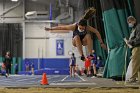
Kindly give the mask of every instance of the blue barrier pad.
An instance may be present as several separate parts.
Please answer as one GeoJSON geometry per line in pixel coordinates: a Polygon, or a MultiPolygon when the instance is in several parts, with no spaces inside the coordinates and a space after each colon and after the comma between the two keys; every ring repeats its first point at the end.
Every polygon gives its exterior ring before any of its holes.
{"type": "MultiPolygon", "coordinates": [[[[36,75],[43,75],[41,74],[46,73],[48,75],[69,75],[69,69],[65,69],[55,68],[43,68],[45,69],[35,70],[34,73],[36,75]]],[[[26,72],[28,71],[20,71],[22,72],[17,73],[21,75],[22,74],[31,75],[33,73],[30,71],[26,72]]]]}

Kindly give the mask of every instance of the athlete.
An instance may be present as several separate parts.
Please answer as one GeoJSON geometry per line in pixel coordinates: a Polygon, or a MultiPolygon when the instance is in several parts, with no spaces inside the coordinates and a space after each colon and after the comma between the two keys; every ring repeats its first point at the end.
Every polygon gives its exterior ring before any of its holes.
{"type": "Polygon", "coordinates": [[[77,47],[78,51],[81,56],[81,60],[84,61],[85,61],[85,55],[84,57],[82,46],[87,46],[88,54],[89,55],[92,57],[93,57],[92,52],[92,40],[91,36],[89,32],[91,32],[95,33],[97,37],[99,40],[100,44],[102,48],[106,49],[106,45],[104,44],[100,34],[98,30],[88,25],[87,24],[87,20],[92,17],[95,13],[95,8],[89,8],[86,12],[84,16],[81,18],[79,22],[73,24],[62,26],[58,26],[49,28],[45,27],[46,32],[47,31],[49,30],[51,31],[55,30],[59,32],[60,30],[64,30],[70,32],[68,31],[73,31],[73,37],[72,42],[73,46],[77,47]]]}
{"type": "Polygon", "coordinates": [[[73,74],[75,78],[75,70],[76,62],[76,58],[73,52],[72,55],[70,59],[70,65],[69,63],[70,67],[70,77],[72,77],[72,74],[73,74]],[[73,72],[73,73],[72,73],[72,72],[73,72]]]}

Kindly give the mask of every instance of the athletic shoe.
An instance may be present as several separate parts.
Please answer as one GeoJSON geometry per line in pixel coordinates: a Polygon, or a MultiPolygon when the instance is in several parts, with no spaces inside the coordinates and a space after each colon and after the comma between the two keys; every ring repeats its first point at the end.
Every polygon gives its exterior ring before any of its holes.
{"type": "Polygon", "coordinates": [[[6,79],[8,76],[8,74],[5,74],[6,79]]]}
{"type": "Polygon", "coordinates": [[[125,81],[125,84],[128,85],[132,85],[139,84],[139,82],[135,79],[130,79],[127,81],[125,81]]]}
{"type": "Polygon", "coordinates": [[[83,54],[81,57],[82,62],[83,61],[85,61],[85,56],[83,54]]]}
{"type": "Polygon", "coordinates": [[[96,76],[92,76],[91,78],[98,78],[96,76]]]}

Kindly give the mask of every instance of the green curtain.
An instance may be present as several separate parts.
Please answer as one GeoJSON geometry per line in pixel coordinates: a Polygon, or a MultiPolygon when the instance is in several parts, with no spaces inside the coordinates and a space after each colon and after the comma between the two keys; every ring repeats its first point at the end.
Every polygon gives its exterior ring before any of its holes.
{"type": "Polygon", "coordinates": [[[102,12],[103,17],[105,32],[107,45],[109,49],[108,52],[108,57],[106,61],[104,72],[104,75],[102,75],[106,78],[120,77],[124,76],[127,68],[127,66],[130,60],[130,52],[131,52],[129,48],[127,48],[123,39],[124,37],[128,38],[130,34],[130,29],[128,27],[127,22],[127,18],[129,15],[133,15],[133,8],[130,6],[133,6],[132,0],[100,0],[103,14],[102,12]],[[126,54],[127,52],[127,56],[126,54]]]}
{"type": "MultiPolygon", "coordinates": [[[[22,59],[21,61],[19,60],[18,62],[17,58],[22,58],[22,33],[23,35],[22,31],[22,27],[21,24],[17,23],[1,23],[0,26],[0,64],[4,61],[4,57],[6,52],[9,51],[10,51],[12,56],[13,60],[11,64],[12,64],[12,68],[11,69],[13,75],[15,72],[15,67],[14,69],[15,63],[19,63],[19,61],[22,62],[22,59]]],[[[19,68],[19,72],[21,68],[21,63],[17,65],[20,66],[19,68]]]]}

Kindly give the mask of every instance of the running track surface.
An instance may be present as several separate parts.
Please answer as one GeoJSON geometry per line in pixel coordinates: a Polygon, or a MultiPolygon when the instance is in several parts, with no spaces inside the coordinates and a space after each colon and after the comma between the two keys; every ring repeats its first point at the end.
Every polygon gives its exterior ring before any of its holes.
{"type": "MultiPolygon", "coordinates": [[[[41,75],[11,75],[7,78],[4,76],[0,76],[0,87],[30,87],[37,86],[41,86],[40,84],[42,77],[41,75]]],[[[71,77],[68,75],[48,75],[47,77],[49,85],[66,85],[64,84],[71,85],[72,83],[76,83],[74,84],[85,81],[83,78],[77,75],[75,76],[77,77],[71,77]]]]}

